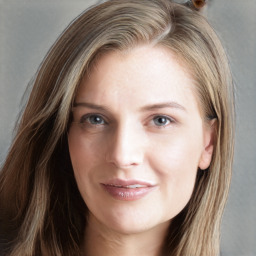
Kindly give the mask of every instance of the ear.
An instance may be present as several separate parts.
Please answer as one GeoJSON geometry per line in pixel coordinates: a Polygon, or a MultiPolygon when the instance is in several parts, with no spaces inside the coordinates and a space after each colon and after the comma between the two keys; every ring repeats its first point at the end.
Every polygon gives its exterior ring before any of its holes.
{"type": "Polygon", "coordinates": [[[205,125],[204,130],[204,141],[203,150],[200,158],[198,167],[202,170],[203,170],[207,169],[210,165],[215,144],[216,131],[217,123],[217,119],[215,118],[205,125]]]}

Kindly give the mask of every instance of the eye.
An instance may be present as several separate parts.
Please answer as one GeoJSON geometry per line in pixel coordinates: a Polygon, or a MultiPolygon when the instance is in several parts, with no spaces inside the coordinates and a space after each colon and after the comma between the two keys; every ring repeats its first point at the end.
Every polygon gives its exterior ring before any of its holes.
{"type": "Polygon", "coordinates": [[[153,121],[155,125],[160,127],[162,126],[166,126],[174,121],[170,118],[165,116],[157,116],[153,118],[153,121]]]}
{"type": "Polygon", "coordinates": [[[88,123],[92,125],[105,125],[106,123],[104,119],[99,115],[95,114],[89,114],[91,115],[86,115],[82,117],[80,122],[83,123],[87,122],[88,123]]]}

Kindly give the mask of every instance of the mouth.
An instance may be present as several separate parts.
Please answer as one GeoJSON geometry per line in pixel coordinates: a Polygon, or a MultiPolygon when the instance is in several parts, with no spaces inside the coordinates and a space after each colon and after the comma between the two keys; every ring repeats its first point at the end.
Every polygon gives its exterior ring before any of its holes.
{"type": "Polygon", "coordinates": [[[120,185],[109,184],[105,184],[103,185],[110,186],[120,188],[134,189],[135,188],[143,188],[148,186],[145,185],[136,184],[124,186],[120,185]]]}
{"type": "Polygon", "coordinates": [[[157,186],[154,184],[150,182],[141,181],[137,180],[124,180],[116,179],[101,184],[105,191],[113,198],[117,200],[126,201],[131,201],[138,200],[143,198],[152,192],[157,186]]]}

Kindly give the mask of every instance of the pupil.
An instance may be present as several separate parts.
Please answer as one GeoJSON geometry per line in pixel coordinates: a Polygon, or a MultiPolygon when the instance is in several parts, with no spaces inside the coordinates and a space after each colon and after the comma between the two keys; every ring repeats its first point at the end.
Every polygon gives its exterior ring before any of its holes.
{"type": "Polygon", "coordinates": [[[159,123],[162,124],[166,123],[166,118],[162,117],[161,116],[158,120],[159,123]]]}
{"type": "Polygon", "coordinates": [[[97,124],[101,123],[101,118],[98,116],[92,116],[91,118],[91,122],[95,124],[97,124]]]}
{"type": "Polygon", "coordinates": [[[158,126],[166,125],[167,121],[167,118],[165,117],[158,117],[154,119],[155,124],[158,126]]]}
{"type": "Polygon", "coordinates": [[[100,118],[99,117],[95,117],[95,122],[100,122],[100,118]]]}

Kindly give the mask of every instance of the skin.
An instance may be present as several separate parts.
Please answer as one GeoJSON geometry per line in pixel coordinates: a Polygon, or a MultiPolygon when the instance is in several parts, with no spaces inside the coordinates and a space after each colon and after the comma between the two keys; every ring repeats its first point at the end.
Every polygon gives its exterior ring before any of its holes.
{"type": "Polygon", "coordinates": [[[195,85],[185,68],[181,66],[170,50],[165,47],[144,45],[137,47],[125,52],[110,52],[100,58],[90,74],[84,78],[77,93],[73,113],[73,122],[70,128],[68,136],[70,154],[75,176],[79,190],[89,210],[88,223],[85,232],[85,241],[83,249],[87,255],[160,255],[163,241],[172,218],[178,214],[187,205],[192,193],[198,168],[205,169],[210,165],[213,148],[213,130],[212,125],[204,123],[195,94],[195,85]],[[154,190],[138,200],[127,201],[114,198],[102,188],[101,184],[112,178],[118,178],[124,180],[134,179],[146,181],[155,185],[154,190]],[[96,108],[86,103],[95,104],[102,108],[96,108]]]}

